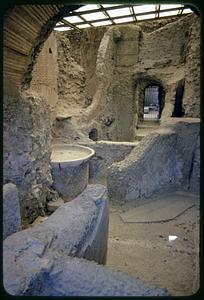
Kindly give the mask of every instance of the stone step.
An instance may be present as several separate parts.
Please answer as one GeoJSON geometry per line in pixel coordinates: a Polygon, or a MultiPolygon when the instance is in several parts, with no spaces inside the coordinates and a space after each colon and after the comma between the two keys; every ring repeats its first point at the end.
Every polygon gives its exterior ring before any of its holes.
{"type": "Polygon", "coordinates": [[[148,127],[151,126],[149,127],[154,126],[152,127],[156,126],[159,126],[160,124],[159,120],[143,120],[145,121],[140,121],[138,124],[138,126],[143,126],[147,127],[146,126],[148,127]]]}
{"type": "Polygon", "coordinates": [[[157,129],[159,126],[159,124],[152,124],[140,123],[142,124],[138,124],[137,128],[140,129],[157,129]]]}
{"type": "Polygon", "coordinates": [[[135,140],[138,141],[140,141],[146,136],[152,132],[159,128],[159,125],[151,126],[145,125],[147,124],[141,124],[143,125],[138,125],[142,127],[140,127],[137,129],[136,134],[135,140]]]}

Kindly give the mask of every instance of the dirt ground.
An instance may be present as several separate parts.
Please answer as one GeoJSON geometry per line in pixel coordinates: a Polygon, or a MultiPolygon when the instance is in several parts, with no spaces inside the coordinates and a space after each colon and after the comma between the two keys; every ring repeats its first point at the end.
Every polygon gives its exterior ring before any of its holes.
{"type": "Polygon", "coordinates": [[[124,223],[119,214],[129,208],[135,205],[131,202],[122,206],[110,203],[108,252],[107,259],[107,266],[125,272],[130,275],[140,279],[149,284],[167,288],[172,296],[185,296],[194,294],[199,288],[199,204],[187,210],[179,216],[172,220],[167,222],[155,223],[124,223]],[[169,241],[169,235],[175,235],[179,238],[173,241],[169,241]]]}

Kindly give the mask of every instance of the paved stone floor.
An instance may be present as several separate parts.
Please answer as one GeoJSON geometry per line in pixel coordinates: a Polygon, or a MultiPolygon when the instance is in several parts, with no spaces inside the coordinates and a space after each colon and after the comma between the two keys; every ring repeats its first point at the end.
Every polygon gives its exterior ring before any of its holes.
{"type": "Polygon", "coordinates": [[[179,216],[170,221],[157,223],[145,223],[141,224],[135,223],[124,223],[119,214],[135,206],[135,202],[130,202],[122,205],[110,203],[110,215],[107,266],[123,271],[134,277],[138,277],[144,281],[162,287],[166,287],[173,296],[191,295],[197,291],[199,287],[199,204],[192,207],[187,210],[179,216]],[[175,240],[169,241],[171,235],[176,236],[175,240]]]}

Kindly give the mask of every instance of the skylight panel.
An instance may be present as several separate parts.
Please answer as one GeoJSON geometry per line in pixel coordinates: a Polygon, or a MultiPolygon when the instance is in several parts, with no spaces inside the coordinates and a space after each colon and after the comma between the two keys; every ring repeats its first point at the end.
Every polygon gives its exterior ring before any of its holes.
{"type": "Polygon", "coordinates": [[[191,13],[192,13],[191,9],[187,9],[189,8],[185,9],[184,9],[182,13],[182,14],[191,13]]]}
{"type": "Polygon", "coordinates": [[[54,30],[59,31],[65,31],[73,29],[69,27],[60,27],[58,28],[54,28],[54,30]]]}
{"type": "Polygon", "coordinates": [[[71,23],[83,22],[82,21],[82,19],[77,16],[72,16],[68,17],[64,17],[64,19],[71,23]]]}
{"type": "Polygon", "coordinates": [[[146,15],[136,16],[137,20],[142,20],[155,18],[155,14],[150,14],[146,15]]]}
{"type": "Polygon", "coordinates": [[[101,26],[110,25],[113,23],[111,21],[107,20],[108,21],[104,21],[92,23],[92,25],[94,25],[96,27],[101,26]]]}
{"type": "Polygon", "coordinates": [[[171,5],[167,4],[166,5],[162,5],[160,6],[160,10],[168,9],[179,8],[183,6],[184,5],[179,4],[175,4],[171,5]]]}
{"type": "Polygon", "coordinates": [[[176,15],[178,14],[179,10],[175,11],[163,12],[160,12],[159,16],[162,17],[176,15]]]}
{"type": "Polygon", "coordinates": [[[82,25],[77,25],[78,28],[86,28],[91,26],[88,24],[80,24],[82,25]]]}
{"type": "Polygon", "coordinates": [[[109,5],[102,4],[102,5],[104,8],[109,7],[118,6],[122,4],[107,4],[109,5]]]}
{"type": "Polygon", "coordinates": [[[95,13],[85,14],[81,16],[87,21],[91,21],[93,20],[104,19],[108,17],[106,16],[101,12],[97,12],[95,13]]]}
{"type": "Polygon", "coordinates": [[[92,10],[98,9],[98,7],[99,6],[95,5],[89,4],[91,5],[85,5],[76,10],[76,12],[82,12],[92,10]]]}
{"type": "Polygon", "coordinates": [[[155,11],[155,5],[141,5],[143,6],[137,5],[139,6],[134,6],[134,10],[135,14],[139,13],[148,12],[155,11]]]}
{"type": "Polygon", "coordinates": [[[130,15],[130,9],[128,8],[121,8],[119,9],[120,8],[108,11],[108,13],[110,16],[111,17],[115,17],[119,16],[130,15]]]}
{"type": "Polygon", "coordinates": [[[131,22],[133,21],[133,18],[131,17],[125,17],[127,18],[115,19],[114,18],[114,22],[118,24],[120,23],[131,22]]]}

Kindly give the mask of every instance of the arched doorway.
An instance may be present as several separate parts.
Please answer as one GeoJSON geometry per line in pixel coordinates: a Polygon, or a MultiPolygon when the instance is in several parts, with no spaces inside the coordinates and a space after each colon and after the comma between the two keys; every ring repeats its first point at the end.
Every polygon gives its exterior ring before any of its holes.
{"type": "Polygon", "coordinates": [[[163,89],[160,85],[152,84],[146,87],[144,91],[143,113],[143,119],[146,120],[158,120],[160,119],[164,104],[163,97],[163,89]]]}

